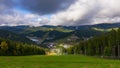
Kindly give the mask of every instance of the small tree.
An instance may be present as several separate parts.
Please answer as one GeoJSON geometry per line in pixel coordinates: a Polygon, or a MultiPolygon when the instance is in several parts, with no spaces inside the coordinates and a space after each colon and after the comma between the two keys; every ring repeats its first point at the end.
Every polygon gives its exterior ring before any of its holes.
{"type": "Polygon", "coordinates": [[[1,49],[5,51],[9,50],[8,49],[8,44],[4,41],[2,41],[0,47],[1,45],[1,49]]]}
{"type": "Polygon", "coordinates": [[[8,49],[8,45],[7,42],[3,41],[2,41],[0,46],[3,53],[1,53],[5,55],[8,49]]]}

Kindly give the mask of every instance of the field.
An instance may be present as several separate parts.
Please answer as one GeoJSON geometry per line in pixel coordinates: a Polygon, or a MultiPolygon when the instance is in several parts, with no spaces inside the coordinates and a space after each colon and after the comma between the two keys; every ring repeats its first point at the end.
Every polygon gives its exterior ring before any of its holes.
{"type": "Polygon", "coordinates": [[[59,56],[46,56],[37,55],[33,56],[8,56],[10,57],[6,56],[1,56],[0,59],[0,68],[120,68],[120,61],[118,60],[114,60],[102,59],[93,57],[89,57],[77,55],[73,55],[59,56]]]}

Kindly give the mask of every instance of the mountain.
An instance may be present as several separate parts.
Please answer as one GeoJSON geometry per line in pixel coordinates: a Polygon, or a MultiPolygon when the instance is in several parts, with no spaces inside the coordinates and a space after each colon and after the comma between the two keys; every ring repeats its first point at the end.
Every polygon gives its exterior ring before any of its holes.
{"type": "Polygon", "coordinates": [[[46,30],[51,28],[56,29],[56,28],[59,29],[64,29],[73,30],[86,29],[95,27],[96,28],[100,28],[104,29],[115,28],[120,27],[120,23],[102,23],[102,24],[88,25],[74,26],[59,26],[61,25],[57,26],[45,25],[36,27],[32,26],[0,26],[0,29],[3,29],[16,32],[18,31],[22,31],[23,33],[23,30],[33,30],[31,29],[36,30],[42,29],[40,30],[46,30]]]}
{"type": "Polygon", "coordinates": [[[7,39],[14,41],[25,43],[34,44],[34,42],[25,37],[18,34],[14,33],[13,32],[0,29],[0,38],[7,39]]]}
{"type": "Polygon", "coordinates": [[[25,31],[26,28],[29,28],[29,26],[0,26],[0,29],[10,31],[14,33],[19,34],[25,31]]]}
{"type": "Polygon", "coordinates": [[[120,28],[117,30],[113,30],[103,35],[94,37],[88,40],[84,40],[79,43],[78,45],[74,46],[70,49],[69,50],[70,54],[80,54],[92,56],[100,56],[108,58],[119,58],[120,54],[119,51],[120,53],[120,28]]]}
{"type": "MultiPolygon", "coordinates": [[[[67,51],[70,51],[70,54],[76,53],[75,54],[95,55],[101,55],[105,54],[105,56],[107,56],[111,55],[112,48],[116,49],[118,46],[120,38],[119,36],[120,32],[120,23],[110,24],[103,23],[103,24],[90,25],[78,26],[54,26],[46,25],[37,27],[25,26],[0,26],[0,55],[30,55],[41,54],[45,54],[45,52],[44,48],[40,48],[42,47],[53,48],[61,45],[70,46],[71,46],[70,50],[67,51]],[[38,45],[33,45],[36,44],[38,45]],[[103,54],[101,54],[102,52],[103,54]],[[88,47],[85,47],[86,46],[88,47]],[[102,46],[104,47],[101,47],[102,46]],[[87,48],[89,49],[86,49],[87,48]]],[[[118,54],[117,50],[113,53],[116,53],[116,57],[118,55],[117,52],[118,54]]]]}
{"type": "Polygon", "coordinates": [[[96,28],[101,29],[107,29],[116,28],[120,27],[120,23],[111,23],[113,24],[106,23],[102,23],[102,24],[88,25],[74,26],[62,26],[58,25],[60,26],[55,26],[47,25],[35,27],[33,26],[0,26],[0,29],[2,29],[13,32],[21,34],[33,32],[41,30],[44,31],[54,30],[62,32],[70,32],[76,30],[82,30],[87,29],[85,30],[90,29],[96,28]]]}
{"type": "Polygon", "coordinates": [[[54,26],[46,25],[37,27],[25,26],[1,26],[0,28],[1,30],[5,30],[9,31],[18,35],[20,35],[21,39],[23,37],[27,39],[31,40],[37,43],[38,44],[40,44],[44,46],[50,45],[51,43],[57,45],[61,43],[73,44],[73,42],[80,42],[81,40],[88,39],[94,36],[98,36],[102,34],[104,34],[111,31],[113,29],[117,30],[120,26],[120,23],[116,23],[112,24],[103,23],[103,24],[90,25],[76,26],[54,26]]]}
{"type": "Polygon", "coordinates": [[[36,44],[36,43],[26,37],[19,34],[13,33],[13,32],[1,29],[0,30],[0,56],[17,56],[30,55],[34,55],[38,54],[41,55],[45,54],[45,49],[37,45],[36,44]]]}

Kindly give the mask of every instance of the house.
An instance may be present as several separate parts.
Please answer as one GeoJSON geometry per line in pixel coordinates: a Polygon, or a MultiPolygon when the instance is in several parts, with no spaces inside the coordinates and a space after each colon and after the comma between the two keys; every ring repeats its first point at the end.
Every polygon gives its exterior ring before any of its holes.
{"type": "Polygon", "coordinates": [[[70,46],[71,48],[71,45],[65,44],[61,44],[57,46],[55,46],[48,51],[47,54],[48,55],[61,55],[66,54],[64,50],[69,48],[70,46]]]}
{"type": "Polygon", "coordinates": [[[47,52],[47,55],[62,55],[62,50],[63,52],[62,48],[52,48],[52,50],[51,48],[49,52],[47,52]]]}

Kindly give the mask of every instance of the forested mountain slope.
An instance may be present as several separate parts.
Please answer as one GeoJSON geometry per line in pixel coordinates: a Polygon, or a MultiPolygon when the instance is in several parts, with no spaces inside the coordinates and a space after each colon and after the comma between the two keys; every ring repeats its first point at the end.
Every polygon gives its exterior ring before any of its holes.
{"type": "Polygon", "coordinates": [[[34,42],[23,36],[12,32],[0,29],[0,38],[3,38],[15,41],[24,43],[33,44],[34,44],[34,42]]]}
{"type": "Polygon", "coordinates": [[[63,43],[75,41],[77,42],[82,40],[91,38],[95,36],[99,36],[106,33],[111,31],[113,29],[118,30],[119,26],[120,28],[120,23],[116,23],[112,24],[103,23],[103,24],[90,25],[76,26],[53,26],[47,25],[35,27],[33,26],[1,26],[0,28],[1,33],[0,35],[5,38],[7,37],[8,38],[12,40],[14,39],[18,41],[26,42],[30,43],[28,42],[33,42],[33,39],[35,40],[34,42],[36,42],[38,44],[42,44],[42,45],[44,44],[49,45],[49,43],[63,43]],[[10,31],[8,32],[2,32],[4,31],[10,31]],[[73,41],[68,41],[71,40],[73,41]],[[30,41],[31,39],[32,41],[30,41]]]}
{"type": "Polygon", "coordinates": [[[98,37],[94,37],[88,40],[81,41],[79,44],[80,45],[77,45],[69,49],[68,48],[68,52],[74,54],[72,53],[79,54],[89,55],[100,56],[107,56],[116,57],[120,57],[120,28],[117,30],[112,30],[111,32],[107,33],[104,35],[102,35],[98,37]]]}

